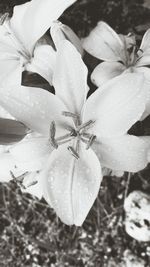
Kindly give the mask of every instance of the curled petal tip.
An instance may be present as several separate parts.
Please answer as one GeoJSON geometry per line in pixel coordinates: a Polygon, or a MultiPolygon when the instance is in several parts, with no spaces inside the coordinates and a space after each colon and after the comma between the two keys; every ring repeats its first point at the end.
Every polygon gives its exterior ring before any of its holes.
{"type": "Polygon", "coordinates": [[[55,45],[56,49],[58,49],[58,48],[61,43],[61,41],[66,40],[70,41],[76,48],[81,55],[83,55],[83,50],[81,41],[78,37],[69,26],[66,25],[61,23],[61,22],[57,20],[58,21],[54,21],[51,27],[51,35],[55,45]]]}

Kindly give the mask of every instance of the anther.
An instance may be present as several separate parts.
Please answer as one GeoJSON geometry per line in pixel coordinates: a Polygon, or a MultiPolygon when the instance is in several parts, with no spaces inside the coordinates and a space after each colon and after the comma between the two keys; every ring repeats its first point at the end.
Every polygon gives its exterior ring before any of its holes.
{"type": "Polygon", "coordinates": [[[91,146],[95,140],[96,138],[96,136],[95,135],[91,135],[91,137],[90,137],[86,147],[86,150],[88,150],[91,146]]]}
{"type": "Polygon", "coordinates": [[[50,143],[56,150],[58,147],[58,145],[55,140],[50,139],[50,143]]]}
{"type": "Polygon", "coordinates": [[[53,120],[50,125],[50,142],[52,146],[56,149],[58,148],[58,145],[55,139],[56,129],[55,123],[53,120]]]}
{"type": "Polygon", "coordinates": [[[37,184],[38,182],[39,181],[34,181],[32,182],[25,187],[28,188],[32,186],[37,184]]]}
{"type": "Polygon", "coordinates": [[[73,156],[77,159],[79,159],[79,155],[78,154],[74,149],[73,147],[69,146],[68,149],[72,156],[73,156]]]}
{"type": "Polygon", "coordinates": [[[63,116],[70,117],[77,119],[79,118],[79,115],[75,114],[71,112],[65,111],[63,111],[62,114],[63,116]]]}
{"type": "Polygon", "coordinates": [[[53,120],[50,125],[50,132],[51,138],[55,138],[56,130],[55,122],[53,120]]]}
{"type": "Polygon", "coordinates": [[[8,12],[4,13],[0,18],[0,25],[4,25],[3,24],[6,20],[8,18],[9,14],[8,12]]]}
{"type": "Polygon", "coordinates": [[[95,121],[90,120],[90,121],[84,123],[78,127],[78,131],[83,130],[81,129],[86,129],[86,130],[91,127],[94,123],[95,121]]]}

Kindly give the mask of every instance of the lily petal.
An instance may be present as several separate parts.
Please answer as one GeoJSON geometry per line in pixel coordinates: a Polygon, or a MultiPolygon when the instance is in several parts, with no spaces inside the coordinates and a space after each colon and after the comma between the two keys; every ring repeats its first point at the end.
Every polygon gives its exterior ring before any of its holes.
{"type": "Polygon", "coordinates": [[[146,67],[150,68],[147,66],[150,66],[150,49],[148,52],[142,53],[142,54],[137,61],[135,65],[137,67],[146,67]]]}
{"type": "Polygon", "coordinates": [[[26,70],[32,72],[38,73],[39,74],[45,79],[49,82],[50,85],[52,85],[52,79],[55,63],[56,57],[56,53],[54,49],[49,45],[38,45],[37,47],[36,45],[34,52],[34,56],[31,61],[31,62],[26,65],[26,70]]]}
{"type": "Polygon", "coordinates": [[[1,118],[14,119],[4,108],[0,106],[0,116],[1,118]]]}
{"type": "MultiPolygon", "coordinates": [[[[10,69],[8,66],[8,70],[7,74],[8,76],[5,75],[5,76],[1,82],[0,84],[1,88],[3,88],[4,92],[6,89],[4,88],[11,86],[21,86],[22,78],[22,73],[23,69],[22,64],[22,59],[19,59],[21,60],[16,63],[12,65],[10,63],[11,67],[10,69]]],[[[5,64],[3,65],[6,66],[7,69],[7,64],[5,64]]]]}
{"type": "Polygon", "coordinates": [[[50,30],[51,35],[56,48],[56,49],[58,48],[61,41],[63,40],[67,40],[71,42],[76,48],[81,55],[82,57],[83,53],[83,49],[81,44],[81,40],[78,37],[72,30],[70,27],[64,24],[59,21],[54,21],[56,22],[53,22],[51,27],[50,30]]]}
{"type": "Polygon", "coordinates": [[[138,137],[130,135],[126,135],[115,138],[109,139],[105,138],[99,139],[100,141],[94,143],[92,148],[93,148],[99,159],[102,164],[106,167],[111,168],[109,169],[120,171],[137,172],[145,168],[148,163],[148,151],[150,147],[150,139],[149,142],[145,139],[138,137]]]}
{"type": "MultiPolygon", "coordinates": [[[[6,29],[4,25],[0,26],[0,60],[0,71],[1,69],[0,78],[0,82],[2,82],[6,79],[9,79],[10,81],[10,76],[13,72],[14,75],[14,71],[19,68],[21,64],[20,61],[20,57],[17,51],[17,49],[12,40],[10,37],[10,35],[12,34],[8,33],[7,28],[6,29]]],[[[14,79],[15,81],[15,76],[14,79]]]]}
{"type": "Polygon", "coordinates": [[[100,164],[95,154],[92,150],[80,150],[80,157],[77,161],[69,152],[66,146],[62,146],[57,150],[52,152],[47,168],[45,172],[44,190],[44,194],[46,194],[46,200],[51,203],[57,214],[63,222],[69,225],[74,224],[78,226],[81,226],[85,219],[87,215],[97,196],[99,190],[100,184],[102,177],[100,164]]]}
{"type": "Polygon", "coordinates": [[[11,30],[9,26],[9,21],[4,22],[1,26],[0,24],[0,55],[7,56],[6,55],[10,57],[11,56],[15,57],[16,55],[16,58],[18,54],[16,49],[16,45],[13,40],[10,36],[11,36],[11,30]],[[4,54],[5,51],[5,55],[4,54]]]}
{"type": "Polygon", "coordinates": [[[144,52],[149,49],[150,49],[150,29],[148,29],[145,33],[142,40],[141,44],[140,49],[141,50],[144,52]]]}
{"type": "Polygon", "coordinates": [[[13,30],[16,35],[23,43],[28,49],[31,52],[37,40],[44,35],[45,32],[50,28],[51,24],[53,21],[58,19],[58,18],[69,6],[73,4],[76,0],[33,0],[31,1],[26,3],[22,5],[16,6],[14,9],[13,15],[11,19],[11,26],[13,30]]]}
{"type": "Polygon", "coordinates": [[[150,136],[143,136],[140,138],[144,140],[145,143],[146,141],[149,146],[148,154],[147,159],[148,157],[148,161],[150,164],[150,136]]]}
{"type": "Polygon", "coordinates": [[[28,138],[30,137],[26,138],[19,143],[15,145],[11,146],[9,150],[14,159],[20,164],[26,166],[28,166],[28,169],[29,171],[34,170],[41,170],[43,167],[43,162],[45,165],[45,163],[53,149],[52,148],[47,138],[39,137],[34,137],[28,138]]]}
{"type": "Polygon", "coordinates": [[[115,136],[119,136],[127,132],[134,123],[139,120],[145,108],[146,100],[146,93],[142,87],[144,79],[142,75],[131,73],[127,74],[123,74],[109,81],[102,87],[96,90],[88,99],[85,105],[83,116],[83,120],[86,121],[92,120],[96,122],[95,123],[92,128],[94,134],[100,137],[105,137],[109,138],[115,136]]]}
{"type": "Polygon", "coordinates": [[[97,25],[91,32],[89,36],[84,39],[83,44],[83,48],[90,54],[99,59],[109,61],[124,61],[123,54],[123,45],[122,41],[119,36],[109,25],[102,21],[100,21],[97,25]]]}
{"type": "Polygon", "coordinates": [[[104,63],[100,63],[94,70],[91,76],[91,79],[93,83],[99,87],[100,86],[101,86],[109,80],[117,76],[118,76],[123,73],[126,68],[125,67],[122,63],[118,62],[102,62],[104,63]]]}
{"type": "MultiPolygon", "coordinates": [[[[14,60],[15,61],[11,60],[10,61],[4,58],[3,58],[1,62],[0,61],[0,66],[2,62],[2,65],[0,79],[1,84],[1,88],[0,90],[3,90],[3,93],[1,96],[1,98],[3,94],[6,94],[5,93],[5,87],[14,86],[19,86],[21,85],[22,75],[22,68],[21,59],[20,61],[14,60]]],[[[12,120],[16,119],[8,112],[7,108],[4,108],[3,106],[0,106],[0,118],[12,120]]],[[[3,142],[5,138],[6,141],[5,136],[3,140],[3,142]]]]}
{"type": "MultiPolygon", "coordinates": [[[[64,123],[70,121],[62,115],[62,111],[67,109],[65,106],[57,96],[39,88],[35,88],[22,86],[9,86],[4,88],[0,87],[0,96],[1,94],[0,104],[3,107],[18,120],[23,123],[31,129],[43,134],[46,136],[49,136],[50,123],[53,121],[56,121],[59,127],[63,118],[64,123]]],[[[62,132],[66,125],[62,125],[62,132]]]]}
{"type": "Polygon", "coordinates": [[[9,25],[9,21],[5,21],[3,25],[0,25],[0,70],[1,70],[0,77],[0,83],[15,84],[21,84],[21,77],[23,60],[20,56],[18,52],[18,46],[17,48],[16,43],[14,40],[11,35],[12,34],[9,25]]]}
{"type": "Polygon", "coordinates": [[[87,69],[85,65],[82,60],[81,56],[76,49],[69,41],[66,40],[61,42],[61,44],[58,49],[56,62],[56,66],[53,79],[53,84],[55,88],[56,95],[61,99],[71,113],[72,112],[78,114],[80,114],[82,108],[84,103],[85,103],[87,92],[87,69]]]}
{"type": "Polygon", "coordinates": [[[143,87],[144,89],[147,93],[146,101],[146,105],[144,113],[142,116],[141,120],[142,120],[148,116],[149,114],[150,116],[150,69],[147,67],[137,67],[136,69],[135,67],[135,72],[139,73],[143,73],[144,75],[144,79],[145,77],[143,87]]]}
{"type": "MultiPolygon", "coordinates": [[[[12,73],[12,71],[13,73],[15,69],[19,69],[17,68],[21,65],[20,64],[19,60],[14,59],[13,61],[13,59],[5,58],[6,59],[1,59],[0,62],[0,71],[1,69],[0,76],[0,83],[4,82],[6,80],[10,82],[11,83],[10,77],[12,73]]],[[[13,77],[13,80],[15,80],[15,77],[13,77]]]]}

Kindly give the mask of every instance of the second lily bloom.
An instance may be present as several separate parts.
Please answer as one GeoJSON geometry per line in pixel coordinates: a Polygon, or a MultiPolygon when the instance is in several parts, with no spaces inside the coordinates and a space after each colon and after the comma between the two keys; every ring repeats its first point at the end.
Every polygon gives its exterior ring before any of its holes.
{"type": "Polygon", "coordinates": [[[141,45],[138,50],[136,42],[135,37],[132,33],[127,35],[118,34],[107,24],[101,20],[97,25],[91,32],[89,36],[84,39],[83,46],[87,52],[99,59],[104,61],[97,66],[94,70],[91,76],[92,81],[98,86],[102,85],[109,80],[120,75],[128,72],[131,73],[143,73],[144,77],[143,87],[145,87],[147,91],[147,95],[145,111],[143,117],[143,118],[150,114],[150,71],[149,67],[150,63],[150,30],[147,30],[142,40],[141,45]]]}

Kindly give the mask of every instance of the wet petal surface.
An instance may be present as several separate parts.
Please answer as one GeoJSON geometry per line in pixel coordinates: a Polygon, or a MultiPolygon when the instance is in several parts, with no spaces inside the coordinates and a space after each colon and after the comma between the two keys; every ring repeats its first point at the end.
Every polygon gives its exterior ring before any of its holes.
{"type": "Polygon", "coordinates": [[[72,112],[78,114],[80,114],[81,110],[86,99],[87,91],[87,69],[85,65],[82,60],[81,56],[74,46],[69,42],[69,41],[66,40],[62,41],[60,45],[57,53],[56,66],[53,79],[53,84],[55,88],[56,95],[61,99],[71,113],[72,112]]]}
{"type": "Polygon", "coordinates": [[[103,62],[96,67],[92,73],[91,78],[92,82],[99,87],[100,86],[101,86],[108,81],[113,78],[117,76],[122,74],[126,68],[125,67],[124,65],[119,62],[103,62]]]}
{"type": "Polygon", "coordinates": [[[89,36],[88,37],[84,39],[83,46],[86,51],[95,57],[100,59],[102,60],[111,61],[115,61],[124,60],[124,57],[122,60],[124,49],[122,41],[119,36],[109,25],[102,21],[97,24],[97,25],[91,32],[89,36]]]}
{"type": "Polygon", "coordinates": [[[57,214],[63,222],[69,225],[74,224],[78,226],[82,224],[86,217],[98,193],[102,177],[100,164],[95,154],[92,150],[80,150],[80,157],[77,161],[69,152],[66,146],[62,146],[57,150],[52,153],[45,173],[45,180],[44,191],[46,195],[46,200],[51,203],[57,214]]]}
{"type": "Polygon", "coordinates": [[[83,116],[84,121],[90,121],[88,120],[96,121],[92,128],[94,134],[99,137],[105,137],[109,138],[115,136],[119,136],[127,132],[134,123],[139,120],[145,108],[146,102],[146,91],[142,88],[143,82],[143,75],[130,73],[126,74],[123,74],[109,81],[103,86],[97,89],[88,99],[85,105],[83,116]]]}
{"type": "Polygon", "coordinates": [[[138,137],[130,135],[125,135],[120,137],[111,139],[102,139],[97,143],[95,142],[92,147],[97,155],[100,161],[104,166],[114,170],[119,170],[131,172],[137,172],[145,168],[148,163],[148,151],[150,146],[150,142],[145,138],[145,139],[138,137]]]}

